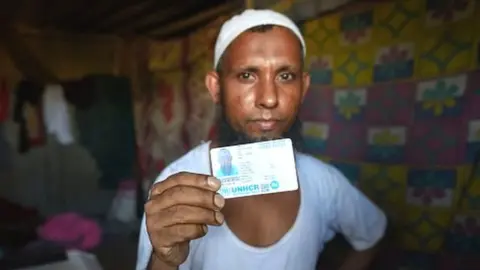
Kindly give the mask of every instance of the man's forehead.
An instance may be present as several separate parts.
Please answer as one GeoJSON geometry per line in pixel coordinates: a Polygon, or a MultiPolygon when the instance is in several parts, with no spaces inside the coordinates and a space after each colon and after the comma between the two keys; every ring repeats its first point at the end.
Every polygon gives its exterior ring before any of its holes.
{"type": "Polygon", "coordinates": [[[230,45],[225,52],[224,56],[226,64],[243,65],[249,65],[256,61],[270,61],[274,64],[283,66],[288,65],[301,65],[303,57],[303,49],[300,41],[293,32],[286,28],[279,26],[274,26],[266,31],[246,31],[237,37],[230,45]]]}

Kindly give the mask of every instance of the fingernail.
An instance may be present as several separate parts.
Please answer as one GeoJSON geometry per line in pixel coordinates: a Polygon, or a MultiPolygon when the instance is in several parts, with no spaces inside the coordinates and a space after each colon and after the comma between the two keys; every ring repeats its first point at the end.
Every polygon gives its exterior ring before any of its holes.
{"type": "Polygon", "coordinates": [[[224,205],[225,204],[225,200],[220,194],[216,194],[214,197],[214,203],[218,208],[222,208],[224,205]]]}
{"type": "Polygon", "coordinates": [[[219,189],[218,188],[220,187],[221,183],[219,180],[214,177],[208,177],[207,181],[208,185],[212,187],[213,188],[219,189]]]}
{"type": "Polygon", "coordinates": [[[203,225],[202,228],[204,233],[206,234],[208,231],[208,227],[205,225],[203,225]]]}
{"type": "Polygon", "coordinates": [[[218,223],[221,224],[224,222],[224,217],[222,213],[220,212],[215,212],[215,218],[218,223]]]}

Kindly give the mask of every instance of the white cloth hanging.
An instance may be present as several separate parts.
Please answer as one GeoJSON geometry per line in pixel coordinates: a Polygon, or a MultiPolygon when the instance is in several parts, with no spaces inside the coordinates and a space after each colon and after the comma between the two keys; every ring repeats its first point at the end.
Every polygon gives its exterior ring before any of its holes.
{"type": "Polygon", "coordinates": [[[64,96],[64,92],[62,86],[57,84],[46,85],[42,100],[43,104],[43,116],[46,129],[47,133],[50,134],[55,135],[59,143],[63,145],[67,145],[74,142],[74,138],[72,132],[70,120],[70,116],[68,110],[68,106],[64,96]]]}

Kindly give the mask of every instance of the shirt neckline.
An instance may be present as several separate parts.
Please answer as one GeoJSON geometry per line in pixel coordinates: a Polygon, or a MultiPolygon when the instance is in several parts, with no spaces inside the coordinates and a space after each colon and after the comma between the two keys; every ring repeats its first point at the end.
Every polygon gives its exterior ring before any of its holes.
{"type": "MultiPolygon", "coordinates": [[[[257,247],[247,244],[236,236],[231,230],[228,225],[226,221],[222,224],[221,228],[225,231],[231,240],[238,246],[245,250],[256,253],[264,253],[272,251],[279,248],[287,242],[298,229],[303,218],[305,210],[305,195],[301,188],[300,182],[299,184],[300,194],[300,203],[295,221],[286,233],[276,242],[269,246],[265,247],[257,247]]],[[[206,145],[208,160],[208,164],[210,175],[212,175],[212,171],[210,159],[210,148],[212,141],[208,141],[203,143],[207,144],[206,145]]],[[[297,178],[300,178],[300,174],[298,171],[298,163],[297,165],[297,178]]],[[[297,153],[295,150],[294,152],[295,156],[297,153]]],[[[299,181],[299,179],[296,180],[299,181]]]]}

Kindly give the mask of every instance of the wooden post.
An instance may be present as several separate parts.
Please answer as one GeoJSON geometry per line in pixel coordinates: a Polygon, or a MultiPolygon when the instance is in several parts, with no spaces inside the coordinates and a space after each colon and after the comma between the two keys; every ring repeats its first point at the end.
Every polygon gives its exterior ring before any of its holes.
{"type": "Polygon", "coordinates": [[[254,0],[245,0],[245,8],[249,9],[253,9],[254,7],[254,0]]]}

